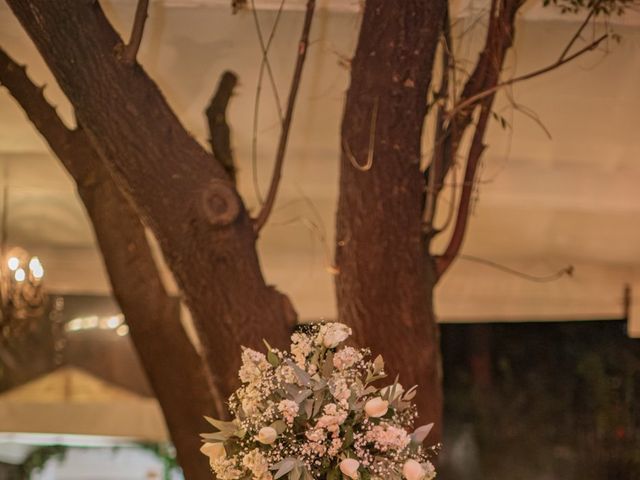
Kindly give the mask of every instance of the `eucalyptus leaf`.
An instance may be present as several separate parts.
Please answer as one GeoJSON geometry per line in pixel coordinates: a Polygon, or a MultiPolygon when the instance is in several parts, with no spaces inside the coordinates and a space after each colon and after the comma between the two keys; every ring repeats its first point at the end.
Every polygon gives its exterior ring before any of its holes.
{"type": "Polygon", "coordinates": [[[384,370],[384,361],[382,356],[378,355],[374,360],[373,365],[374,369],[372,373],[377,374],[384,370]]]}
{"type": "Polygon", "coordinates": [[[297,465],[298,461],[295,457],[288,457],[283,460],[274,466],[274,469],[277,468],[277,472],[274,476],[274,480],[280,478],[288,473],[297,465]]]}
{"type": "Polygon", "coordinates": [[[344,433],[344,437],[342,447],[344,448],[348,448],[352,445],[354,438],[353,431],[352,427],[348,426],[347,428],[346,426],[344,433]]]}
{"type": "Polygon", "coordinates": [[[291,365],[298,381],[302,386],[308,386],[311,382],[311,378],[307,372],[302,369],[297,365],[295,363],[291,363],[291,365]]]}
{"type": "Polygon", "coordinates": [[[312,475],[311,474],[308,469],[304,468],[302,468],[302,480],[314,480],[312,475]]]}
{"type": "Polygon", "coordinates": [[[302,469],[296,463],[296,465],[290,473],[289,476],[289,480],[299,480],[302,474],[302,469]]]}
{"type": "Polygon", "coordinates": [[[335,467],[328,471],[326,476],[326,480],[339,480],[341,475],[341,474],[337,467],[335,467]]]}
{"type": "Polygon", "coordinates": [[[216,432],[212,433],[207,433],[201,434],[202,438],[208,441],[215,442],[223,442],[227,440],[231,435],[224,432],[216,432]]]}
{"type": "Polygon", "coordinates": [[[234,422],[223,421],[219,420],[206,416],[205,415],[205,420],[222,432],[227,432],[234,433],[238,428],[237,424],[234,422]]]}
{"type": "Polygon", "coordinates": [[[281,420],[276,420],[269,426],[272,428],[276,431],[278,435],[280,435],[286,430],[287,426],[285,422],[281,420]]]}
{"type": "Polygon", "coordinates": [[[313,415],[313,411],[314,401],[313,399],[309,399],[304,402],[304,408],[305,414],[308,419],[311,419],[313,415]]]}
{"type": "Polygon", "coordinates": [[[324,378],[330,378],[334,368],[333,361],[334,354],[333,351],[329,351],[326,356],[324,362],[322,366],[322,374],[324,378]]]}

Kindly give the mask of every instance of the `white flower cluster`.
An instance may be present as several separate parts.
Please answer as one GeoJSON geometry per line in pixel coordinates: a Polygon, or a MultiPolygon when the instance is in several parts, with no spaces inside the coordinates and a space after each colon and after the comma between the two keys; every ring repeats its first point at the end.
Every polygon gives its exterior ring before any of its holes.
{"type": "Polygon", "coordinates": [[[339,323],[327,323],[301,327],[300,331],[293,334],[290,354],[269,347],[267,355],[244,347],[239,377],[243,384],[229,399],[229,407],[234,419],[230,422],[208,419],[218,431],[203,435],[205,442],[201,450],[209,459],[214,475],[221,480],[311,480],[315,479],[338,480],[342,477],[354,480],[432,480],[435,476],[435,470],[429,459],[433,452],[421,446],[432,425],[425,425],[410,431],[417,412],[411,401],[417,391],[415,387],[407,391],[397,382],[380,389],[373,384],[385,377],[382,357],[370,360],[368,350],[342,345],[351,334],[351,328],[339,323]]]}

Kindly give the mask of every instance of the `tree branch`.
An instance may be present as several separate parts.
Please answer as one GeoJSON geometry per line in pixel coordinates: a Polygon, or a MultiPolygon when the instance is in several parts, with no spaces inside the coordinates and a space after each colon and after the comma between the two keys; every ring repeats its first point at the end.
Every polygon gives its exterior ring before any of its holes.
{"type": "Polygon", "coordinates": [[[554,70],[568,63],[584,54],[597,48],[603,41],[609,37],[609,34],[604,34],[592,42],[568,57],[564,51],[557,61],[545,67],[497,84],[464,100],[457,105],[448,113],[448,117],[450,118],[473,104],[505,87],[539,76],[554,70]]]}
{"type": "MultiPolygon", "coordinates": [[[[472,195],[475,183],[475,176],[482,154],[486,148],[483,142],[495,95],[494,93],[484,97],[480,104],[481,108],[469,151],[467,157],[466,167],[455,224],[449,243],[443,254],[436,259],[436,274],[439,279],[452,263],[460,251],[466,231],[472,195]]],[[[478,64],[484,63],[481,74],[477,67],[474,73],[478,72],[478,77],[483,77],[482,85],[484,89],[497,82],[505,60],[508,49],[513,45],[515,15],[522,4],[521,0],[502,0],[496,18],[490,21],[491,32],[487,35],[487,43],[478,64]]],[[[471,112],[464,112],[468,117],[464,120],[466,128],[471,120],[471,112]]],[[[474,89],[479,87],[477,83],[469,88],[465,88],[468,94],[474,89]]]]}
{"type": "Polygon", "coordinates": [[[290,300],[264,281],[256,249],[253,224],[240,197],[223,168],[186,130],[168,104],[157,86],[140,65],[132,69],[113,53],[115,47],[124,43],[106,17],[98,2],[70,0],[6,0],[9,6],[32,40],[69,100],[84,131],[117,185],[155,235],[164,257],[191,313],[202,344],[202,354],[210,369],[216,386],[226,397],[236,389],[239,381],[236,374],[241,362],[241,344],[257,349],[263,338],[269,337],[275,346],[285,346],[296,315],[290,300]]]}
{"type": "Polygon", "coordinates": [[[282,173],[282,169],[293,113],[295,102],[299,87],[304,64],[306,57],[308,47],[309,35],[315,8],[315,0],[308,0],[307,3],[304,23],[298,48],[298,54],[295,67],[285,115],[282,126],[282,129],[277,151],[271,182],[264,204],[254,222],[254,229],[257,233],[263,228],[273,208],[282,173]]]}
{"type": "MultiPolygon", "coordinates": [[[[492,0],[489,15],[489,22],[484,45],[474,68],[466,82],[460,95],[460,101],[470,97],[497,83],[506,52],[511,44],[512,31],[508,32],[504,31],[505,26],[512,25],[517,11],[522,4],[522,0],[492,0]]],[[[472,121],[473,109],[465,109],[454,114],[444,114],[443,124],[449,121],[435,146],[431,164],[438,164],[437,173],[434,177],[433,204],[432,209],[435,215],[437,200],[447,174],[454,162],[464,134],[472,121]]]]}
{"type": "MultiPolygon", "coordinates": [[[[442,48],[441,79],[436,101],[438,106],[434,130],[434,152],[431,163],[425,172],[427,178],[426,193],[426,198],[423,217],[426,233],[431,236],[433,232],[433,223],[435,215],[437,199],[437,191],[436,182],[439,172],[443,165],[442,157],[443,151],[445,130],[444,125],[446,105],[446,101],[449,97],[449,76],[451,71],[455,71],[455,61],[453,58],[453,45],[451,35],[451,27],[448,3],[447,5],[443,20],[443,43],[442,48]]],[[[454,88],[455,86],[455,76],[454,78],[454,88]]]]}
{"type": "Polygon", "coordinates": [[[0,47],[0,84],[6,87],[26,112],[33,112],[33,117],[29,116],[36,128],[46,139],[55,150],[64,151],[68,148],[71,141],[72,133],[61,120],[54,107],[47,102],[43,95],[44,87],[38,87],[30,82],[26,74],[26,68],[13,60],[4,50],[0,47]]]}
{"type": "Polygon", "coordinates": [[[225,71],[222,76],[218,84],[216,91],[209,104],[205,112],[207,117],[210,136],[209,140],[215,159],[220,162],[235,185],[236,179],[236,169],[233,157],[233,152],[231,147],[230,128],[227,122],[226,115],[226,110],[234,89],[237,83],[237,77],[232,71],[225,71]]]}
{"type": "Polygon", "coordinates": [[[480,159],[486,147],[483,143],[483,140],[487,125],[491,106],[489,101],[487,105],[483,106],[478,123],[476,126],[467,162],[454,229],[448,245],[444,253],[436,259],[436,274],[439,279],[452,263],[458,254],[462,245],[468,222],[469,212],[473,190],[475,183],[475,176],[480,159]]]}
{"type": "Polygon", "coordinates": [[[136,61],[136,57],[142,40],[145,24],[148,17],[148,8],[149,0],[138,0],[135,16],[129,43],[124,48],[122,56],[124,63],[131,65],[136,61]]]}
{"type": "Polygon", "coordinates": [[[72,131],[67,128],[42,94],[42,90],[32,82],[21,67],[0,48],[0,84],[4,85],[22,108],[76,182],[79,193],[91,220],[113,289],[114,295],[124,314],[130,329],[132,339],[164,414],[171,436],[178,450],[178,456],[188,478],[201,479],[210,478],[207,466],[198,451],[198,434],[202,427],[198,415],[193,415],[193,411],[206,412],[215,409],[215,414],[220,415],[225,411],[222,395],[213,395],[210,390],[212,383],[200,357],[191,343],[180,321],[179,301],[167,294],[146,237],[144,226],[105,168],[82,128],[72,131]]]}
{"type": "Polygon", "coordinates": [[[559,59],[563,59],[569,52],[582,33],[589,23],[589,22],[598,12],[602,0],[596,0],[591,6],[588,14],[582,23],[561,54],[559,59]]]}

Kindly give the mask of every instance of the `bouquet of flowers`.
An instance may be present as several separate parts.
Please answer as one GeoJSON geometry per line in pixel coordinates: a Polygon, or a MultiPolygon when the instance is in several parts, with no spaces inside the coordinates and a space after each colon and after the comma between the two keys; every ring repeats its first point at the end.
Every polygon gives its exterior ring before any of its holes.
{"type": "Polygon", "coordinates": [[[205,442],[201,450],[208,457],[215,476],[221,480],[276,480],[287,476],[289,480],[310,480],[315,479],[338,480],[343,476],[353,480],[401,480],[432,480],[435,476],[435,469],[429,460],[434,451],[421,445],[434,424],[411,429],[417,415],[415,406],[410,402],[416,393],[416,386],[406,391],[397,381],[380,389],[372,384],[385,378],[384,363],[381,356],[371,360],[369,351],[343,345],[351,333],[350,328],[340,322],[304,326],[292,336],[291,352],[282,352],[267,345],[267,355],[244,347],[239,375],[242,385],[229,399],[229,408],[234,419],[229,422],[206,418],[218,431],[202,435],[205,442]]]}

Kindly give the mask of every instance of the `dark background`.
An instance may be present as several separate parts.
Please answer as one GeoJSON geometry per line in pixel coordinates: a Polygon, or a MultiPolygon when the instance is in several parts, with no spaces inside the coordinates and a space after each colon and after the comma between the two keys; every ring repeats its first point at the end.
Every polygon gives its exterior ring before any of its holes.
{"type": "Polygon", "coordinates": [[[478,324],[446,324],[441,327],[444,370],[445,406],[445,434],[439,477],[444,480],[589,480],[640,479],[640,341],[627,338],[625,321],[591,321],[587,322],[566,322],[478,324]]]}

